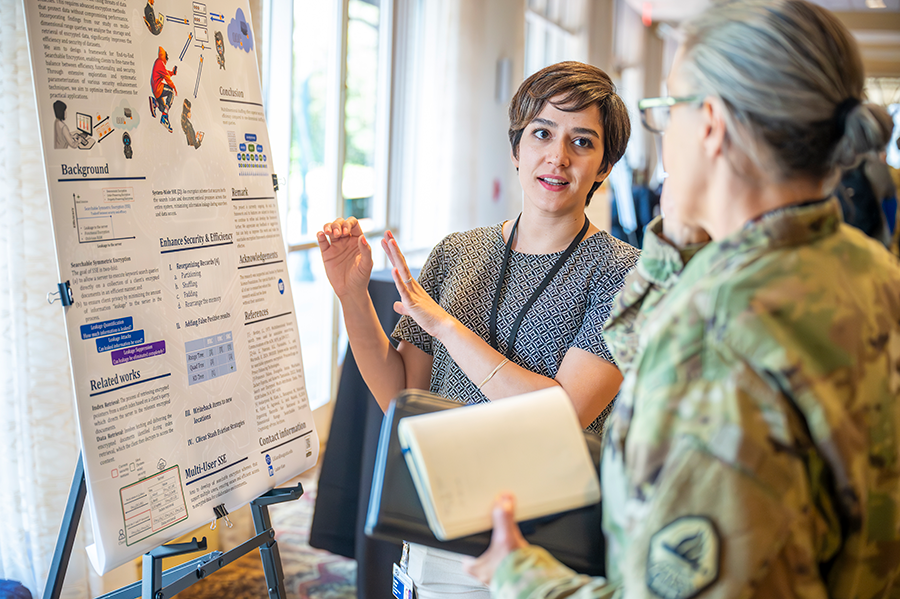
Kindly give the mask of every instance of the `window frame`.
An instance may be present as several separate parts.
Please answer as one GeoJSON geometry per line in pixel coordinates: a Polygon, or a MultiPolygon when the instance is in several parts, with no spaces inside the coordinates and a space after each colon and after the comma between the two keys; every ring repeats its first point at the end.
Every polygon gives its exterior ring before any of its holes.
{"type": "MultiPolygon", "coordinates": [[[[398,210],[392,209],[391,194],[393,166],[399,160],[392,152],[391,140],[398,125],[391,116],[402,113],[394,107],[395,47],[404,45],[393,40],[398,4],[404,5],[400,12],[408,12],[408,0],[379,0],[379,6],[376,111],[375,119],[376,141],[374,164],[376,187],[371,206],[374,222],[384,226],[364,227],[368,236],[382,236],[387,229],[393,229],[398,210]]],[[[326,96],[324,166],[327,177],[327,197],[333,201],[333,214],[343,216],[345,204],[343,194],[343,174],[346,155],[346,122],[348,33],[350,18],[350,0],[336,0],[329,25],[333,31],[326,74],[326,96]]],[[[264,48],[262,78],[264,103],[268,122],[288,123],[286,139],[276,133],[274,137],[288,148],[287,156],[275,168],[290,173],[289,151],[293,127],[291,110],[293,77],[293,29],[295,1],[263,0],[264,48]],[[279,78],[274,75],[273,56],[278,56],[278,72],[284,72],[284,56],[288,56],[287,63],[291,78],[279,78]],[[287,82],[279,85],[279,79],[287,82]]],[[[312,405],[323,406],[336,398],[346,340],[338,298],[332,294],[330,331],[331,337],[329,393],[326,398],[309,398],[312,405]]],[[[281,198],[289,198],[291,183],[289,174],[277,174],[280,190],[279,208],[284,238],[288,239],[286,227],[288,203],[281,198]]],[[[307,241],[285,244],[288,257],[294,253],[317,250],[318,245],[314,238],[307,241]]]]}
{"type": "Polygon", "coordinates": [[[587,3],[582,0],[525,0],[524,68],[526,77],[546,66],[562,60],[572,60],[587,61],[587,28],[584,24],[587,16],[587,3]],[[573,28],[570,24],[578,24],[578,28],[573,28]]]}

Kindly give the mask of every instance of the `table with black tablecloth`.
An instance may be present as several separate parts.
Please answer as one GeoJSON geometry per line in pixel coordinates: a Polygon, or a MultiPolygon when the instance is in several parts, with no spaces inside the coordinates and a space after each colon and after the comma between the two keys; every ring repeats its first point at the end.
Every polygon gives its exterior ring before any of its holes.
{"type": "MultiPolygon", "coordinates": [[[[361,377],[349,346],[344,361],[329,435],[318,482],[318,492],[309,542],[311,546],[327,550],[356,560],[358,565],[357,576],[358,599],[380,599],[391,596],[392,563],[400,560],[400,545],[366,538],[364,528],[378,439],[383,413],[361,377]]],[[[400,316],[393,311],[393,302],[400,300],[389,270],[373,272],[369,285],[369,291],[382,327],[389,336],[400,316]]]]}

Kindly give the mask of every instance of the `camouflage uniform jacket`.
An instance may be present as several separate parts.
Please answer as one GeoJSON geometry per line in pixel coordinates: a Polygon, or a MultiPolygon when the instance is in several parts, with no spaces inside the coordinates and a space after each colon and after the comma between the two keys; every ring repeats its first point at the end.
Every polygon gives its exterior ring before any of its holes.
{"type": "Polygon", "coordinates": [[[604,332],[626,377],[606,434],[602,473],[604,531],[607,541],[607,579],[592,579],[566,569],[541,549],[531,547],[514,552],[501,563],[491,584],[496,597],[646,597],[685,598],[756,597],[845,598],[900,597],[900,265],[883,247],[842,223],[837,203],[834,199],[771,212],[728,238],[680,253],[660,239],[661,221],[650,225],[640,263],[627,280],[604,332]]]}

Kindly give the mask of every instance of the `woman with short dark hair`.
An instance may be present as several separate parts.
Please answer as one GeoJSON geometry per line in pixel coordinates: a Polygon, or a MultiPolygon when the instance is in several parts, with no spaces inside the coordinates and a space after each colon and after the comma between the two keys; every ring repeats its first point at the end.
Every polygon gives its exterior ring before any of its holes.
{"type": "MultiPolygon", "coordinates": [[[[598,68],[570,61],[545,68],[526,79],[511,102],[509,134],[513,159],[524,192],[523,209],[519,219],[447,236],[430,254],[417,282],[413,278],[394,238],[389,231],[381,244],[394,266],[393,277],[401,298],[394,308],[403,315],[392,336],[400,342],[395,350],[381,329],[366,288],[372,266],[371,250],[355,218],[327,223],[317,235],[328,278],[341,302],[353,355],[366,382],[382,409],[404,388],[422,388],[466,404],[481,403],[558,385],[569,394],[583,426],[599,435],[622,378],[603,339],[602,328],[613,298],[637,258],[637,251],[590,224],[584,212],[588,199],[624,153],[630,131],[627,111],[608,76],[598,68]]],[[[413,545],[408,568],[421,599],[461,592],[475,599],[488,596],[488,589],[463,573],[459,555],[413,545]]]]}
{"type": "MultiPolygon", "coordinates": [[[[571,61],[556,64],[539,71],[526,80],[511,101],[509,109],[509,129],[508,133],[514,159],[518,159],[519,147],[525,128],[535,120],[549,103],[568,112],[579,112],[595,105],[599,108],[601,116],[603,155],[600,171],[607,174],[624,154],[630,135],[631,127],[627,109],[621,99],[615,92],[615,87],[603,71],[591,65],[571,61]]],[[[593,194],[602,182],[598,181],[593,184],[586,201],[588,205],[593,194]]]]}

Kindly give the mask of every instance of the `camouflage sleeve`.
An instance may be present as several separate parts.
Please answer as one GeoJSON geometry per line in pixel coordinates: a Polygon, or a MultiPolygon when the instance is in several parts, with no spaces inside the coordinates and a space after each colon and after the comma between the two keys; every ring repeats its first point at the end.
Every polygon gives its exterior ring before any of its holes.
{"type": "MultiPolygon", "coordinates": [[[[610,555],[620,579],[615,582],[580,575],[559,563],[544,550],[533,546],[512,553],[499,566],[490,587],[494,597],[505,599],[608,599],[628,597],[660,597],[664,599],[688,599],[696,596],[722,598],[739,597],[816,596],[818,571],[807,559],[808,543],[797,543],[807,522],[795,483],[803,478],[802,461],[774,450],[762,435],[769,427],[759,425],[752,430],[706,419],[681,419],[664,409],[648,422],[636,424],[632,431],[642,438],[647,429],[664,423],[672,428],[664,443],[635,448],[636,459],[629,466],[630,476],[641,476],[640,493],[628,497],[628,542],[608,545],[625,548],[620,555],[610,555]]],[[[714,393],[709,383],[702,383],[688,393],[686,404],[693,404],[706,398],[743,405],[742,412],[752,419],[753,402],[774,400],[774,392],[759,386],[755,376],[744,371],[729,391],[714,393]]],[[[604,476],[604,492],[609,482],[604,476]]]]}
{"type": "MultiPolygon", "coordinates": [[[[810,521],[817,517],[810,512],[804,459],[793,443],[802,426],[793,414],[784,410],[782,395],[749,366],[733,355],[707,356],[703,376],[692,376],[688,360],[671,359],[680,366],[666,383],[644,386],[641,408],[633,413],[626,450],[630,457],[624,479],[604,475],[604,497],[610,498],[609,485],[630,488],[622,514],[622,554],[613,556],[626,595],[657,595],[665,598],[766,596],[760,589],[781,589],[768,596],[813,597],[821,584],[813,552],[820,550],[826,536],[809,537],[810,521]]],[[[715,351],[728,354],[729,348],[721,344],[715,351]]],[[[659,354],[660,363],[670,359],[659,354]]],[[[648,360],[642,357],[642,370],[648,360]]]]}
{"type": "Polygon", "coordinates": [[[544,549],[534,546],[529,546],[512,553],[500,564],[491,583],[492,597],[499,599],[605,599],[615,596],[616,588],[600,577],[596,578],[578,574],[558,562],[544,549]]]}
{"type": "Polygon", "coordinates": [[[654,309],[667,292],[678,280],[687,263],[706,243],[697,244],[678,249],[662,239],[662,217],[657,217],[647,226],[640,259],[635,269],[628,275],[620,292],[616,297],[610,316],[605,327],[607,343],[618,365],[625,372],[639,351],[639,337],[640,325],[654,309]]]}
{"type": "MultiPolygon", "coordinates": [[[[709,597],[732,597],[753,596],[754,589],[780,587],[782,591],[791,588],[796,560],[792,554],[783,564],[783,550],[791,534],[792,520],[802,522],[802,513],[793,513],[782,502],[785,493],[789,492],[787,478],[773,488],[769,481],[728,461],[732,456],[716,456],[708,447],[689,438],[681,438],[657,483],[654,500],[644,505],[643,517],[631,530],[631,541],[620,564],[626,594],[657,596],[669,599],[683,599],[704,593],[709,597]],[[780,578],[780,584],[770,578],[772,574],[780,578]]],[[[763,462],[763,467],[772,469],[767,475],[784,476],[763,454],[754,453],[745,444],[740,448],[763,462]]],[[[807,584],[814,587],[817,571],[807,572],[807,584]]],[[[799,548],[792,545],[790,554],[799,548]]],[[[722,440],[727,445],[733,440],[722,440]]]]}

